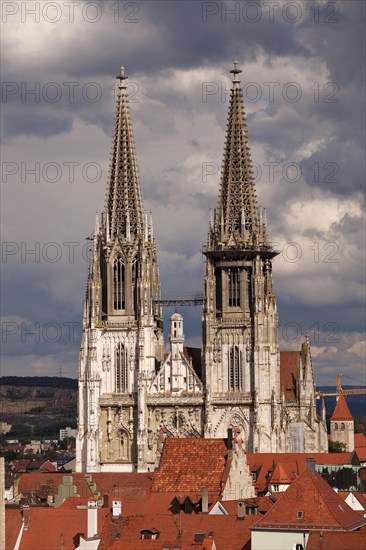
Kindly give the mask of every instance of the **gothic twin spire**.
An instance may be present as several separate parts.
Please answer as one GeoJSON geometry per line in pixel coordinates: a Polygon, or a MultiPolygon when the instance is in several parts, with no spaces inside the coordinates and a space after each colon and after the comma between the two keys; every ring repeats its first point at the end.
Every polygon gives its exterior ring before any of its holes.
{"type": "Polygon", "coordinates": [[[234,61],[234,68],[230,71],[233,75],[224,155],[218,212],[220,219],[216,221],[222,226],[227,236],[234,232],[240,233],[243,226],[248,230],[255,233],[259,231],[258,208],[253,179],[253,172],[248,139],[243,100],[243,94],[238,76],[242,72],[238,67],[238,63],[234,61]]]}
{"type": "Polygon", "coordinates": [[[136,236],[142,232],[144,225],[143,210],[140,192],[139,176],[129,106],[127,91],[125,70],[121,66],[120,75],[116,77],[119,81],[114,138],[112,148],[108,187],[106,199],[106,224],[110,239],[114,239],[119,234],[124,237],[131,235],[136,236]]]}
{"type": "MultiPolygon", "coordinates": [[[[234,68],[230,71],[233,75],[231,94],[218,207],[215,216],[214,226],[211,230],[214,241],[224,242],[229,240],[230,235],[234,235],[239,241],[252,243],[259,239],[265,245],[267,241],[265,212],[261,213],[258,208],[254,182],[243,99],[243,94],[238,76],[242,72],[238,67],[238,62],[234,62],[234,68]]],[[[139,177],[128,100],[126,78],[123,66],[118,77],[119,83],[115,128],[106,201],[106,222],[109,238],[114,239],[119,234],[125,238],[127,234],[136,236],[143,232],[146,223],[144,219],[140,190],[139,177]]]]}

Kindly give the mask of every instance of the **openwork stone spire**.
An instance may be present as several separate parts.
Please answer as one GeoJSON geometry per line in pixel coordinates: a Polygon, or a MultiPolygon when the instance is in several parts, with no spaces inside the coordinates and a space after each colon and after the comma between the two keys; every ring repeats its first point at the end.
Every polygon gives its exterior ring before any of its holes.
{"type": "Polygon", "coordinates": [[[112,147],[108,189],[106,198],[107,230],[108,237],[112,240],[119,234],[125,238],[128,232],[132,238],[138,234],[143,235],[143,212],[140,191],[139,176],[127,93],[126,78],[124,67],[120,68],[120,74],[117,78],[119,82],[114,138],[112,147]]]}
{"type": "Polygon", "coordinates": [[[242,71],[238,67],[238,62],[234,61],[234,68],[230,71],[233,75],[225,146],[219,200],[215,223],[215,232],[222,243],[233,235],[241,240],[245,237],[246,241],[252,241],[255,235],[263,236],[264,222],[259,214],[253,178],[253,172],[248,139],[242,90],[240,84],[239,75],[242,71]]]}

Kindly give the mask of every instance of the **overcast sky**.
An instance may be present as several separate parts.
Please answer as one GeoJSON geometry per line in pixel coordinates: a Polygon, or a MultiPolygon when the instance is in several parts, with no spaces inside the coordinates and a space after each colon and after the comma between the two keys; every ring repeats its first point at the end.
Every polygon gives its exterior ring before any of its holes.
{"type": "MultiPolygon", "coordinates": [[[[161,1],[60,1],[56,2],[2,1],[2,201],[1,224],[2,250],[2,375],[57,375],[61,365],[63,374],[76,378],[84,292],[87,280],[89,235],[93,232],[95,210],[103,211],[114,118],[117,74],[121,65],[126,67],[144,207],[153,212],[163,296],[202,292],[203,263],[201,249],[207,234],[209,209],[216,205],[224,143],[232,61],[237,58],[241,67],[249,135],[259,203],[267,209],[270,238],[280,252],[274,263],[274,280],[280,318],[281,349],[300,349],[306,330],[310,331],[316,383],[335,385],[337,372],[344,372],[344,384],[365,385],[364,294],[364,154],[365,2],[357,1],[316,2],[276,0],[241,2],[161,1]]],[[[197,307],[183,309],[187,344],[201,346],[201,309],[197,307]]],[[[165,310],[165,327],[172,310],[165,310]]]]}

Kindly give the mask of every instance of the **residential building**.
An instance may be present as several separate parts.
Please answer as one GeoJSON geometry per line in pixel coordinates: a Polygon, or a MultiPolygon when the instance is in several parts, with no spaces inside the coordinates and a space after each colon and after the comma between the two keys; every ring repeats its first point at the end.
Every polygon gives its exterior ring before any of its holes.
{"type": "MultiPolygon", "coordinates": [[[[364,548],[358,544],[365,536],[366,519],[348,505],[326,482],[319,473],[315,472],[315,462],[311,461],[310,467],[306,467],[272,507],[268,511],[252,528],[251,546],[252,550],[304,550],[309,548],[308,544],[310,535],[316,533],[315,537],[320,540],[328,531],[337,532],[343,539],[343,548],[364,548]]],[[[334,548],[330,544],[327,548],[334,548]]]]}

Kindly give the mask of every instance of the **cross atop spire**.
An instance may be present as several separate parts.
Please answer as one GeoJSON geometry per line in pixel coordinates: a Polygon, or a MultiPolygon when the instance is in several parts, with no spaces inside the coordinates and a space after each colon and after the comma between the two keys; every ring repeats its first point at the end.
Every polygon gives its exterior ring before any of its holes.
{"type": "Polygon", "coordinates": [[[120,88],[127,87],[123,85],[123,81],[128,79],[128,77],[129,76],[125,75],[125,69],[122,65],[120,69],[120,74],[116,76],[116,80],[117,79],[120,81],[119,86],[120,88]]]}
{"type": "Polygon", "coordinates": [[[108,188],[106,198],[106,218],[108,227],[106,233],[111,240],[115,239],[118,234],[125,238],[128,229],[132,239],[139,234],[143,236],[143,211],[140,190],[139,177],[127,91],[125,68],[121,67],[120,74],[116,77],[119,81],[114,134],[112,146],[108,188]]]}
{"type": "Polygon", "coordinates": [[[238,68],[238,62],[236,59],[234,62],[234,68],[229,72],[233,74],[233,79],[232,81],[234,85],[238,86],[239,83],[240,85],[240,81],[237,77],[242,71],[242,70],[238,68]]]}
{"type": "Polygon", "coordinates": [[[231,91],[227,129],[218,206],[214,231],[220,243],[228,242],[231,236],[238,243],[255,245],[254,243],[267,244],[266,227],[266,217],[259,212],[255,189],[252,166],[243,99],[243,94],[238,76],[242,71],[238,67],[238,62],[234,61],[234,68],[230,71],[233,75],[233,86],[231,91]]]}

